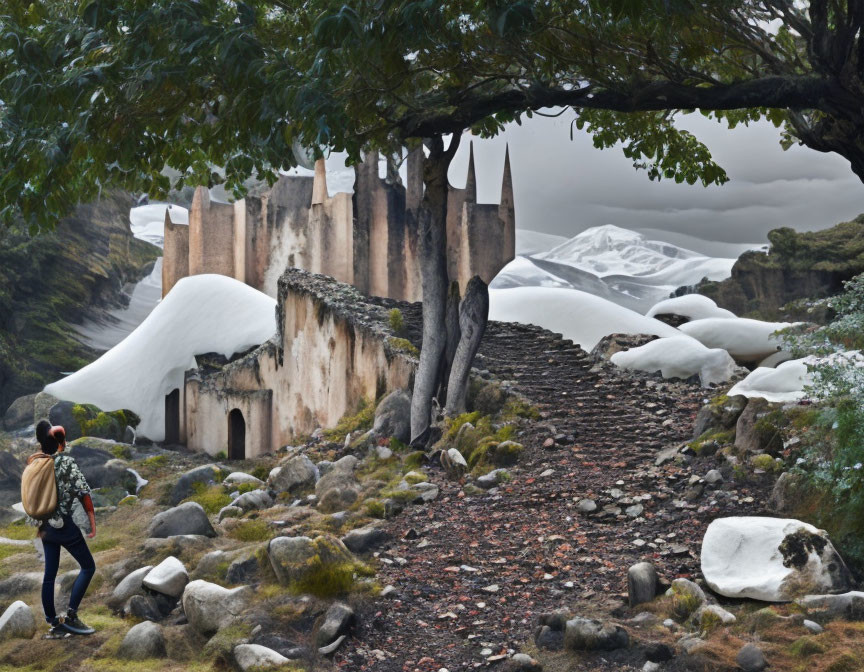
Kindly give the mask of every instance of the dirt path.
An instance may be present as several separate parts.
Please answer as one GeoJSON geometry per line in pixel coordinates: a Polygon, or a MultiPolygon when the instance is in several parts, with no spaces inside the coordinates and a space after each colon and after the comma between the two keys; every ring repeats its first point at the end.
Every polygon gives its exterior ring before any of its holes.
{"type": "MultiPolygon", "coordinates": [[[[380,582],[396,587],[396,592],[373,603],[361,617],[356,636],[335,660],[343,669],[383,671],[467,670],[500,664],[499,656],[518,651],[531,639],[539,614],[565,607],[584,614],[609,613],[626,602],[626,569],[633,563],[649,558],[666,579],[697,574],[699,545],[706,525],[716,516],[759,512],[760,497],[742,487],[710,490],[688,479],[713,467],[713,458],[685,467],[673,465],[653,466],[658,449],[691,437],[693,417],[703,402],[704,390],[692,385],[635,378],[604,370],[593,372],[590,357],[571,342],[532,326],[492,323],[476,365],[513,384],[540,409],[542,418],[517,439],[526,448],[510,482],[490,494],[467,496],[439,470],[432,470],[432,480],[442,489],[439,498],[427,506],[411,508],[387,524],[395,540],[381,555],[380,582]],[[584,498],[594,499],[599,510],[586,516],[576,506],[584,498]],[[543,446],[557,436],[556,447],[543,446]]],[[[597,661],[586,669],[632,669],[625,664],[597,661]]]]}

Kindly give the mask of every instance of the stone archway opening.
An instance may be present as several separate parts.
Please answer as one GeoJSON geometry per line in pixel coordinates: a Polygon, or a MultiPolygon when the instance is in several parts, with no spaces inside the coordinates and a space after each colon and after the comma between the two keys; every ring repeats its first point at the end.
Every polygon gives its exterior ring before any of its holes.
{"type": "Polygon", "coordinates": [[[176,388],[165,397],[165,433],[164,444],[180,444],[180,390],[176,388]]]}
{"type": "Polygon", "coordinates": [[[242,412],[238,409],[234,409],[229,413],[228,420],[228,455],[229,459],[234,460],[245,459],[246,455],[246,424],[242,412]]]}

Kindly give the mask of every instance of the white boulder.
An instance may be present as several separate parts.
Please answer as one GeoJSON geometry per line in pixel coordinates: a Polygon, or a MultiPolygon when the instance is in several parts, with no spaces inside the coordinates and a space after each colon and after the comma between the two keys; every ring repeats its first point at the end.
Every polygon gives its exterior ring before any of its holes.
{"type": "Polygon", "coordinates": [[[15,638],[30,639],[36,634],[36,623],[35,618],[31,609],[27,604],[19,600],[14,602],[5,610],[0,618],[0,641],[15,638]]]}
{"type": "Polygon", "coordinates": [[[779,403],[787,403],[797,401],[805,396],[804,388],[812,381],[805,359],[797,359],[781,363],[774,368],[760,367],[751,372],[748,376],[732,387],[728,393],[729,396],[740,395],[750,398],[763,398],[770,402],[779,403]]]}
{"type": "Polygon", "coordinates": [[[161,594],[176,598],[180,596],[189,580],[188,572],[182,562],[174,556],[169,556],[146,574],[142,582],[145,587],[161,594]]]}
{"type": "Polygon", "coordinates": [[[745,362],[758,362],[781,349],[782,342],[774,333],[794,325],[792,323],[768,322],[745,318],[728,319],[715,317],[696,320],[683,324],[679,327],[680,331],[694,338],[709,348],[722,348],[738,361],[745,362]]]}
{"type": "Polygon", "coordinates": [[[610,358],[611,363],[622,368],[653,372],[658,371],[666,378],[680,378],[685,379],[698,374],[703,386],[726,381],[732,376],[738,366],[725,350],[717,348],[709,348],[694,339],[684,335],[658,339],[638,347],[614,353],[610,358]]]}
{"type": "Polygon", "coordinates": [[[835,593],[850,590],[850,574],[845,564],[827,537],[826,533],[802,521],[767,517],[730,517],[715,519],[707,529],[702,543],[701,562],[702,572],[709,587],[717,593],[727,597],[756,599],[772,602],[786,602],[806,594],[835,593]]]}
{"type": "Polygon", "coordinates": [[[250,483],[258,487],[265,486],[264,482],[258,478],[250,474],[243,472],[232,472],[223,480],[223,484],[228,485],[238,485],[250,483]]]}
{"type": "Polygon", "coordinates": [[[255,644],[242,644],[234,647],[234,656],[237,666],[244,672],[251,670],[256,670],[282,666],[292,661],[273,650],[263,646],[255,644]]]}
{"type": "Polygon", "coordinates": [[[719,307],[711,298],[698,294],[687,294],[687,295],[666,299],[657,303],[646,313],[646,317],[655,317],[659,315],[674,315],[693,320],[712,318],[729,319],[737,316],[730,311],[719,307]]]}
{"type": "Polygon", "coordinates": [[[192,628],[201,634],[209,636],[230,624],[240,615],[247,605],[252,595],[252,589],[247,586],[241,586],[230,590],[216,584],[201,580],[195,580],[188,584],[183,592],[182,601],[183,610],[192,628]]]}

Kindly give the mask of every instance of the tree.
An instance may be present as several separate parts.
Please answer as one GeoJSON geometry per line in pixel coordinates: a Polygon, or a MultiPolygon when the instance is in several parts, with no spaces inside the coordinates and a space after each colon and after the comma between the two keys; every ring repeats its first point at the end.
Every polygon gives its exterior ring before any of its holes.
{"type": "Polygon", "coordinates": [[[495,135],[507,123],[550,107],[573,115],[573,125],[590,131],[598,148],[622,143],[624,153],[653,178],[720,184],[728,178],[697,139],[673,126],[676,113],[698,109],[731,125],[766,117],[783,128],[783,140],[847,157],[854,172],[864,180],[864,43],[861,36],[864,0],[796,2],[792,0],[572,0],[355,2],[251,0],[234,4],[218,0],[91,0],[87,2],[10,0],[0,22],[0,161],[8,168],[0,179],[0,215],[7,224],[20,216],[43,225],[109,184],[159,194],[170,186],[161,169],[168,164],[181,172],[180,183],[224,181],[239,195],[250,174],[272,179],[274,169],[291,164],[294,145],[345,150],[355,161],[367,147],[391,152],[425,141],[430,151],[424,170],[425,193],[418,224],[423,232],[424,341],[411,432],[417,438],[425,433],[442,350],[440,331],[447,295],[440,269],[446,200],[441,188],[452,153],[443,136],[459,137],[467,129],[484,136],[495,135]]]}

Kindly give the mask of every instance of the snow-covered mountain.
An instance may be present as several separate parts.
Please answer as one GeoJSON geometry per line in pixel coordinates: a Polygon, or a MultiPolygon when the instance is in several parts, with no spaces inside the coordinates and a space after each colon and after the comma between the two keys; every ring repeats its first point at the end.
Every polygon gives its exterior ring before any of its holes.
{"type": "Polygon", "coordinates": [[[493,288],[509,288],[523,286],[567,287],[588,292],[643,313],[680,286],[695,284],[702,279],[721,280],[729,276],[736,259],[710,257],[670,243],[648,239],[643,234],[611,225],[590,228],[562,243],[543,252],[525,253],[505,267],[492,283],[493,288]]]}

